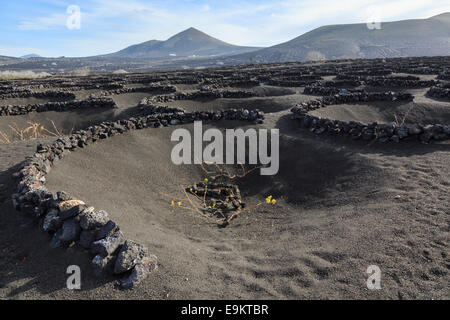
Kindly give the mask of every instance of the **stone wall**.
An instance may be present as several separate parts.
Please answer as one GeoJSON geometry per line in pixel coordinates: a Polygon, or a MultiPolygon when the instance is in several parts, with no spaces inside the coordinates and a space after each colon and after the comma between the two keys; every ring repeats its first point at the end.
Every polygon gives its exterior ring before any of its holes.
{"type": "Polygon", "coordinates": [[[116,95],[128,93],[137,93],[139,92],[153,94],[166,94],[173,93],[177,92],[177,88],[175,86],[171,85],[151,85],[147,87],[122,88],[120,89],[111,90],[107,91],[102,91],[98,93],[93,94],[92,96],[100,96],[98,97],[105,96],[116,95]]]}
{"type": "Polygon", "coordinates": [[[40,98],[56,99],[67,100],[73,100],[77,97],[72,92],[56,91],[50,91],[34,92],[30,90],[23,90],[19,91],[13,91],[8,93],[0,94],[0,99],[5,100],[5,99],[18,98],[31,98],[29,97],[40,98]]]}
{"type": "Polygon", "coordinates": [[[440,86],[436,86],[431,88],[430,89],[427,93],[428,96],[436,98],[448,100],[450,101],[450,86],[448,87],[440,86]]]}
{"type": "Polygon", "coordinates": [[[348,76],[336,77],[336,80],[332,81],[319,82],[306,86],[304,90],[304,94],[320,95],[327,96],[338,94],[342,91],[351,92],[363,92],[363,90],[349,89],[343,89],[341,88],[358,87],[364,85],[375,87],[390,87],[411,88],[430,87],[439,84],[439,81],[433,80],[422,80],[418,77],[408,76],[391,77],[381,76],[374,77],[364,76],[356,76],[352,75],[348,76]]]}
{"type": "Polygon", "coordinates": [[[366,80],[365,83],[366,85],[376,87],[394,87],[413,88],[426,87],[430,87],[439,83],[438,81],[434,80],[407,79],[391,77],[384,77],[382,78],[375,78],[366,80]]]}
{"type": "Polygon", "coordinates": [[[450,81],[450,71],[444,71],[438,75],[437,79],[450,81]]]}
{"type": "Polygon", "coordinates": [[[363,90],[349,89],[341,89],[334,87],[328,87],[320,86],[314,85],[316,86],[306,86],[303,92],[303,94],[313,95],[330,96],[336,95],[339,94],[344,94],[360,92],[364,92],[363,90]]]}
{"type": "Polygon", "coordinates": [[[170,102],[182,100],[200,100],[204,99],[213,100],[221,98],[243,98],[254,97],[255,95],[252,91],[233,90],[235,91],[227,90],[198,90],[200,91],[186,92],[178,92],[170,94],[165,95],[161,95],[150,97],[145,98],[141,101],[141,105],[142,105],[160,102],[170,102]]]}
{"type": "Polygon", "coordinates": [[[339,72],[337,77],[335,78],[338,79],[344,79],[349,76],[352,77],[357,76],[361,77],[374,76],[386,76],[392,74],[393,70],[388,67],[387,68],[383,67],[350,67],[343,72],[339,72]]]}
{"type": "Polygon", "coordinates": [[[318,81],[322,80],[322,77],[313,75],[308,75],[306,76],[296,76],[288,77],[276,78],[272,78],[266,81],[267,85],[283,87],[299,87],[312,84],[317,82],[318,81]]]}
{"type": "Polygon", "coordinates": [[[60,138],[51,144],[39,145],[35,154],[22,163],[19,170],[13,175],[16,180],[16,192],[12,197],[15,208],[38,221],[41,228],[52,236],[51,243],[53,247],[67,247],[73,245],[86,249],[91,255],[93,268],[96,274],[113,273],[121,277],[121,287],[125,289],[131,289],[147,277],[151,272],[157,268],[157,257],[150,254],[147,248],[131,240],[127,240],[117,224],[109,218],[108,213],[102,210],[97,210],[80,200],[75,199],[65,192],[51,192],[45,187],[46,177],[56,163],[75,150],[104,139],[136,129],[153,128],[197,121],[243,120],[261,123],[264,118],[264,114],[257,110],[229,110],[212,112],[202,111],[187,113],[180,109],[173,109],[158,106],[158,109],[149,110],[150,115],[146,115],[113,122],[106,122],[77,131],[69,136],[60,138]]]}
{"type": "Polygon", "coordinates": [[[363,83],[362,81],[353,79],[347,79],[345,80],[341,80],[325,81],[318,84],[323,87],[338,87],[342,88],[353,87],[358,87],[362,85],[363,83]]]}
{"type": "Polygon", "coordinates": [[[229,79],[214,79],[210,78],[204,79],[203,83],[204,85],[208,85],[217,88],[232,87],[256,87],[261,85],[260,81],[252,79],[242,78],[237,77],[239,78],[229,79]]]}
{"type": "Polygon", "coordinates": [[[117,108],[117,106],[113,100],[108,98],[93,98],[85,100],[76,100],[64,102],[50,102],[39,104],[34,104],[19,106],[0,106],[0,116],[9,116],[24,115],[33,112],[42,112],[55,111],[59,112],[66,111],[86,109],[105,108],[117,108]]]}
{"type": "Polygon", "coordinates": [[[321,102],[325,105],[339,104],[352,103],[362,102],[383,101],[394,101],[398,100],[405,101],[411,101],[415,98],[409,93],[396,93],[391,91],[387,92],[367,92],[364,91],[360,92],[356,92],[345,94],[323,97],[321,102]]]}
{"type": "Polygon", "coordinates": [[[338,120],[332,120],[308,114],[311,111],[334,104],[355,103],[362,101],[384,101],[411,100],[413,97],[409,94],[401,94],[390,92],[384,93],[376,93],[352,94],[340,96],[334,96],[299,104],[291,109],[292,114],[291,119],[298,121],[300,126],[307,129],[311,132],[318,134],[328,133],[333,134],[340,134],[352,137],[354,139],[361,139],[367,141],[371,141],[376,140],[380,142],[394,141],[393,142],[420,140],[421,142],[428,143],[438,141],[442,141],[450,139],[450,126],[439,124],[430,125],[412,124],[398,124],[394,123],[384,124],[379,124],[375,122],[370,124],[352,121],[347,122],[338,120]]]}

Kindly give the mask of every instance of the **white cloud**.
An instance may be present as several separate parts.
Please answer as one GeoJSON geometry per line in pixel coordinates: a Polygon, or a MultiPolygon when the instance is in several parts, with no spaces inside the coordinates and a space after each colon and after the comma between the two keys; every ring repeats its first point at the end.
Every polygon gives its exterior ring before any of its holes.
{"type": "Polygon", "coordinates": [[[47,17],[39,17],[34,19],[21,21],[18,27],[21,30],[47,30],[52,28],[65,26],[67,19],[67,15],[63,14],[53,14],[47,17]]]}

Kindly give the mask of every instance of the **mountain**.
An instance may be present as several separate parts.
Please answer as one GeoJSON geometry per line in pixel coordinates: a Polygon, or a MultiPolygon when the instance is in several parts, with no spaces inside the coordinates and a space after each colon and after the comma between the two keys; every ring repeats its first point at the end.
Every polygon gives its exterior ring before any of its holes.
{"type": "Polygon", "coordinates": [[[194,28],[190,28],[177,34],[165,41],[153,40],[128,47],[118,52],[103,56],[103,57],[122,58],[172,58],[179,57],[200,56],[204,57],[213,56],[219,56],[236,54],[254,51],[260,49],[256,47],[246,47],[233,45],[214,38],[194,28]]]}
{"type": "Polygon", "coordinates": [[[450,54],[450,13],[445,13],[426,19],[416,19],[381,23],[381,29],[369,28],[366,23],[357,24],[335,25],[324,26],[311,31],[287,42],[247,54],[238,55],[231,58],[237,63],[244,63],[250,61],[266,63],[271,62],[278,62],[349,58],[383,58],[415,56],[437,56],[450,54]]]}
{"type": "Polygon", "coordinates": [[[36,54],[30,54],[26,55],[19,57],[23,59],[36,58],[41,58],[41,56],[36,54]]]}
{"type": "Polygon", "coordinates": [[[13,57],[5,56],[1,56],[0,54],[0,65],[3,65],[16,62],[16,61],[20,60],[20,59],[13,57]]]}

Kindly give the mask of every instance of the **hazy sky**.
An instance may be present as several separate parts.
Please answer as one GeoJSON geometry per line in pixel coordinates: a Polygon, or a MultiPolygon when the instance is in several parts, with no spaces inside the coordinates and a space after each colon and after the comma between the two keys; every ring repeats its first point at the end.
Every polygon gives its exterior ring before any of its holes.
{"type": "Polygon", "coordinates": [[[343,0],[339,1],[319,0],[239,0],[235,1],[219,0],[91,0],[12,0],[0,0],[0,55],[19,56],[31,53],[35,53],[45,56],[86,56],[114,52],[130,45],[153,39],[164,40],[177,33],[190,27],[194,27],[224,41],[239,45],[268,46],[287,41],[315,28],[323,25],[365,22],[376,20],[391,21],[415,18],[425,18],[445,12],[450,12],[450,0],[343,0]],[[66,11],[70,5],[79,6],[81,13],[81,24],[78,30],[75,19],[70,20],[71,29],[66,25],[70,14],[66,11]]]}

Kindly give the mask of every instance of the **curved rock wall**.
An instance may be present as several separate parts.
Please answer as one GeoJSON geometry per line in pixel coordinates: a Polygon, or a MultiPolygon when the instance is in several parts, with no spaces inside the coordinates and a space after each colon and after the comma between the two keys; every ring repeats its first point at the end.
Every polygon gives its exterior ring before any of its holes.
{"type": "Polygon", "coordinates": [[[140,103],[144,105],[149,103],[160,102],[170,102],[182,100],[190,100],[211,99],[211,100],[223,98],[244,98],[253,97],[256,95],[250,91],[235,90],[237,91],[221,90],[207,90],[201,91],[187,92],[177,92],[175,93],[144,98],[140,103]]]}
{"type": "Polygon", "coordinates": [[[432,80],[407,79],[399,78],[383,77],[385,78],[381,78],[367,79],[365,82],[366,85],[376,87],[394,87],[413,88],[426,87],[430,87],[439,83],[438,81],[432,80]]]}
{"type": "Polygon", "coordinates": [[[14,175],[17,182],[16,192],[12,197],[15,208],[39,221],[43,231],[49,233],[52,238],[51,243],[53,247],[65,247],[74,244],[89,251],[92,257],[92,265],[96,274],[100,275],[105,272],[112,272],[121,277],[121,286],[125,289],[131,289],[147,277],[151,272],[157,268],[157,257],[150,254],[147,248],[131,240],[127,240],[117,224],[109,218],[108,213],[102,210],[97,210],[61,191],[55,193],[48,190],[45,186],[46,176],[57,162],[78,148],[82,148],[97,141],[133,130],[147,128],[155,128],[183,123],[191,123],[198,120],[207,121],[217,121],[225,119],[263,122],[264,114],[257,110],[252,111],[244,110],[229,110],[213,112],[202,111],[190,113],[186,113],[180,109],[175,110],[165,107],[158,107],[159,109],[150,110],[152,114],[113,122],[106,122],[90,127],[85,130],[80,130],[69,136],[60,138],[50,144],[38,146],[36,153],[25,161],[14,175]]]}
{"type": "Polygon", "coordinates": [[[96,96],[106,96],[123,94],[128,93],[135,93],[139,92],[153,94],[157,93],[160,94],[166,94],[173,93],[177,92],[177,88],[175,86],[171,85],[153,85],[146,87],[124,88],[107,91],[104,91],[94,94],[96,96]]]}
{"type": "Polygon", "coordinates": [[[375,93],[353,94],[329,97],[300,104],[291,109],[292,114],[291,119],[298,121],[301,127],[307,128],[312,132],[319,134],[325,133],[346,135],[356,139],[361,139],[367,141],[371,141],[376,140],[380,142],[384,142],[391,141],[395,142],[417,140],[426,143],[437,141],[442,141],[450,139],[450,126],[439,124],[430,125],[412,124],[404,124],[400,125],[395,123],[383,124],[374,123],[368,124],[352,121],[347,122],[338,120],[332,120],[308,114],[307,112],[331,105],[347,103],[354,103],[362,101],[382,101],[411,100],[413,97],[409,94],[397,94],[390,91],[385,93],[375,93]]]}
{"type": "Polygon", "coordinates": [[[445,99],[450,101],[450,86],[446,88],[447,87],[438,86],[437,86],[430,88],[430,89],[427,93],[428,96],[441,99],[445,99]]]}
{"type": "Polygon", "coordinates": [[[51,102],[40,104],[35,104],[19,106],[0,106],[0,116],[8,116],[25,115],[32,112],[42,112],[55,111],[60,112],[64,111],[85,109],[106,108],[117,108],[117,106],[113,100],[108,98],[93,98],[85,100],[76,100],[65,102],[51,102]]]}
{"type": "Polygon", "coordinates": [[[54,91],[32,92],[31,90],[23,90],[21,91],[11,92],[3,94],[0,94],[0,99],[5,100],[5,99],[18,98],[28,98],[32,97],[37,98],[60,99],[69,100],[73,100],[77,97],[72,92],[56,91],[54,91]]]}

